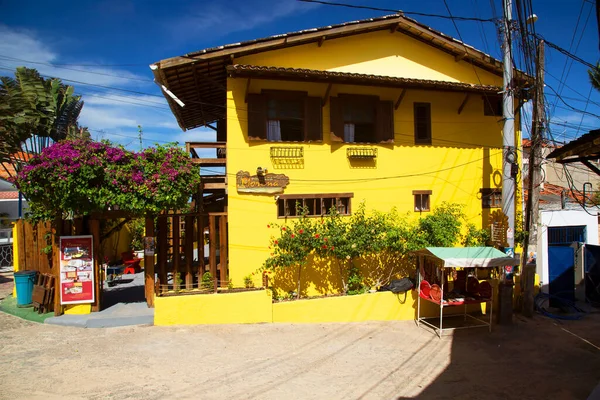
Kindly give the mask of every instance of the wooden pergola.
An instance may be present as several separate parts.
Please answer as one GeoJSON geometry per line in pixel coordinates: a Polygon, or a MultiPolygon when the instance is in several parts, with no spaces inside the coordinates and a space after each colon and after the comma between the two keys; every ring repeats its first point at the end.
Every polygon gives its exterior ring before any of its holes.
{"type": "Polygon", "coordinates": [[[596,174],[600,176],[600,169],[590,161],[600,159],[600,129],[596,129],[578,138],[551,152],[546,158],[550,159],[553,158],[557,163],[564,164],[570,164],[579,162],[583,164],[596,174]]]}

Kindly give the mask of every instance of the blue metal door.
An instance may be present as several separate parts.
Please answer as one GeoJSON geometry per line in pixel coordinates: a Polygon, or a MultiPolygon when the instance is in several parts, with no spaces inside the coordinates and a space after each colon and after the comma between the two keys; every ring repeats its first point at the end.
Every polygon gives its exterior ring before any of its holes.
{"type": "MultiPolygon", "coordinates": [[[[574,248],[563,246],[548,246],[549,274],[549,294],[567,300],[574,301],[575,286],[574,255],[574,248]]],[[[557,302],[551,300],[550,306],[558,306],[557,302]]]]}

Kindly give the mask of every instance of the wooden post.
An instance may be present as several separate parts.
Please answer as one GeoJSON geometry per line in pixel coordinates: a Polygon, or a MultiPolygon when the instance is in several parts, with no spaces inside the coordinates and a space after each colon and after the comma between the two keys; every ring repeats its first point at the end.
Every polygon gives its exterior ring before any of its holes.
{"type": "Polygon", "coordinates": [[[184,251],[186,272],[185,285],[186,289],[193,289],[193,276],[192,272],[193,258],[194,230],[194,217],[189,215],[185,216],[185,247],[184,251]]]}
{"type": "Polygon", "coordinates": [[[217,232],[216,216],[209,214],[209,257],[210,271],[213,278],[214,284],[214,290],[217,291],[217,267],[216,256],[217,236],[217,232]]]}
{"type": "Polygon", "coordinates": [[[219,225],[220,247],[220,283],[221,287],[227,286],[227,271],[228,267],[227,258],[227,217],[224,215],[219,215],[219,225]]]}
{"type": "MultiPolygon", "coordinates": [[[[154,254],[151,255],[147,254],[146,248],[144,248],[144,265],[145,287],[145,297],[147,304],[149,308],[153,308],[154,306],[155,275],[154,270],[154,262],[155,258],[154,254]]],[[[154,237],[154,218],[147,215],[145,222],[145,237],[154,237]]]]}
{"type": "Polygon", "coordinates": [[[89,219],[89,227],[91,235],[93,235],[93,247],[94,257],[93,261],[94,269],[94,276],[95,280],[94,287],[94,303],[92,303],[92,312],[97,312],[101,310],[101,296],[102,296],[100,288],[100,274],[99,272],[101,264],[100,255],[100,234],[100,221],[97,219],[89,219]]]}
{"type": "MultiPolygon", "coordinates": [[[[159,280],[161,285],[166,285],[167,283],[166,263],[167,257],[167,250],[168,246],[167,241],[168,234],[167,229],[167,217],[163,216],[158,216],[158,253],[159,275],[159,280]]],[[[162,287],[161,289],[160,289],[162,294],[162,287]]]]}
{"type": "Polygon", "coordinates": [[[52,264],[53,273],[55,277],[54,306],[54,315],[58,316],[62,315],[62,306],[60,300],[60,292],[61,288],[60,279],[60,237],[62,233],[61,229],[62,227],[62,221],[61,217],[56,217],[54,221],[55,226],[53,238],[52,257],[52,264]]]}
{"type": "Polygon", "coordinates": [[[173,257],[172,261],[173,265],[173,288],[176,292],[180,287],[180,275],[179,271],[180,257],[180,216],[176,215],[172,217],[172,227],[173,253],[173,257]]]}
{"type": "Polygon", "coordinates": [[[205,256],[204,251],[204,229],[205,223],[204,225],[205,215],[198,215],[197,220],[197,234],[198,260],[199,264],[198,271],[198,288],[201,289],[202,287],[202,277],[205,272],[205,267],[204,260],[205,256]]]}

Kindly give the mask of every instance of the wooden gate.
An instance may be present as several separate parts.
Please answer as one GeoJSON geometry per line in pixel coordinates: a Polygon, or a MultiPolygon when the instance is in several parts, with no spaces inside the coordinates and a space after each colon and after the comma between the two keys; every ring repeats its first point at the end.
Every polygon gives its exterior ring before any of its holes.
{"type": "Polygon", "coordinates": [[[207,277],[203,280],[205,273],[210,273],[211,290],[216,291],[219,286],[228,286],[228,264],[227,213],[223,212],[216,213],[167,213],[159,215],[157,221],[157,270],[156,295],[168,293],[173,294],[185,290],[199,289],[206,290],[207,277]]]}

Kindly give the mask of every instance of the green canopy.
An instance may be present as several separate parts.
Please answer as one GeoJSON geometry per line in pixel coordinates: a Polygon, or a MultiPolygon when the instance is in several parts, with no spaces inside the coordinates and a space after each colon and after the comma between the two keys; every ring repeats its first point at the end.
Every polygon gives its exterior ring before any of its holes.
{"type": "Polygon", "coordinates": [[[443,268],[450,268],[459,267],[470,268],[480,268],[504,266],[513,266],[521,264],[519,259],[510,257],[498,249],[491,247],[429,247],[413,252],[413,254],[428,257],[434,258],[443,262],[443,268]]]}

